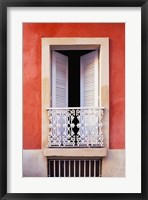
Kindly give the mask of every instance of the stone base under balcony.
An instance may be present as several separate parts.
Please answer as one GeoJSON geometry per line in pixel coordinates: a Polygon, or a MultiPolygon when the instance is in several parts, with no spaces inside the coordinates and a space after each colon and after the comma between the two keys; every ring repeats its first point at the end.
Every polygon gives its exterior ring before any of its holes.
{"type": "Polygon", "coordinates": [[[102,158],[107,156],[107,148],[55,148],[51,147],[53,148],[48,148],[44,149],[44,156],[50,157],[56,159],[56,158],[59,159],[60,158],[65,159],[71,159],[69,158],[73,159],[82,158],[80,159],[90,158],[94,159],[95,158],[102,158]]]}

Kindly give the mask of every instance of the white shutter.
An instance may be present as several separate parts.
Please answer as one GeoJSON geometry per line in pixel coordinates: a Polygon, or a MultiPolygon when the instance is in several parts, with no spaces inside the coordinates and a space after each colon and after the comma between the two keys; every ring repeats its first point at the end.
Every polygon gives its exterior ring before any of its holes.
{"type": "Polygon", "coordinates": [[[55,51],[52,51],[52,107],[68,107],[68,57],[55,51]]]}
{"type": "Polygon", "coordinates": [[[96,50],[92,52],[81,56],[80,71],[80,85],[81,83],[80,92],[80,97],[81,107],[97,107],[98,105],[98,51],[96,50]]]}

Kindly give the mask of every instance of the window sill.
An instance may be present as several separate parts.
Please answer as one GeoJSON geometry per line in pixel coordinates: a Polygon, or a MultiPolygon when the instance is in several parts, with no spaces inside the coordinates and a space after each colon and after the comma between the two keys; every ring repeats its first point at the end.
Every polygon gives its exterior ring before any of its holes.
{"type": "Polygon", "coordinates": [[[47,148],[45,149],[44,150],[44,156],[55,158],[84,158],[84,159],[87,158],[95,158],[106,157],[107,155],[107,148],[47,148]]]}

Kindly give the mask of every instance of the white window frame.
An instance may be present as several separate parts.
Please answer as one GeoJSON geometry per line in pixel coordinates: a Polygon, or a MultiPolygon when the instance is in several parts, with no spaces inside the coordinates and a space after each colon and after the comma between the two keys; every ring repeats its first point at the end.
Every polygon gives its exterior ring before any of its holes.
{"type": "Polygon", "coordinates": [[[104,126],[104,136],[105,146],[109,148],[109,38],[85,38],[81,37],[83,38],[42,38],[42,61],[41,65],[42,77],[42,148],[47,148],[48,135],[47,133],[49,132],[48,127],[49,121],[47,113],[46,108],[51,107],[51,73],[51,51],[54,50],[86,50],[94,50],[98,49],[100,51],[99,56],[99,84],[99,106],[101,107],[105,107],[104,126]],[[106,93],[106,97],[105,99],[103,94],[102,96],[102,91],[104,94],[104,88],[107,88],[106,93]]]}

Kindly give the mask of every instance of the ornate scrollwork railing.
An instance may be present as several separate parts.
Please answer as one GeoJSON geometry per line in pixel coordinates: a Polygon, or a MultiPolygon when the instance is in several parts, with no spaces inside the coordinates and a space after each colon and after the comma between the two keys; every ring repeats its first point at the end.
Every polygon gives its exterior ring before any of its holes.
{"type": "Polygon", "coordinates": [[[81,146],[88,147],[103,147],[103,138],[102,127],[103,125],[102,120],[104,108],[96,107],[98,108],[71,107],[67,107],[69,108],[47,108],[49,120],[49,128],[48,143],[48,147],[83,147],[81,146]]]}

